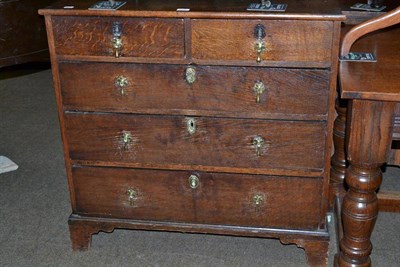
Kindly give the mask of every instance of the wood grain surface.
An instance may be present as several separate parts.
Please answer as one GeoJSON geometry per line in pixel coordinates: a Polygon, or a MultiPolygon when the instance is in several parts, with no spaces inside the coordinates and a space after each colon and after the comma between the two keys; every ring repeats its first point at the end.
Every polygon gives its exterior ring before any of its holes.
{"type": "Polygon", "coordinates": [[[299,229],[317,229],[319,222],[319,210],[315,208],[321,200],[321,196],[317,194],[310,194],[306,192],[321,191],[322,179],[290,177],[261,176],[180,171],[166,171],[117,168],[105,168],[79,167],[73,169],[77,207],[74,212],[85,215],[132,219],[139,220],[152,220],[194,223],[273,227],[299,229]],[[189,186],[188,177],[194,174],[199,178],[199,186],[195,190],[189,186]],[[137,191],[137,196],[131,204],[127,192],[129,188],[137,191]],[[258,207],[253,202],[253,198],[256,194],[262,196],[263,200],[258,207]]]}
{"type": "Polygon", "coordinates": [[[366,35],[354,43],[351,51],[358,52],[373,52],[377,58],[377,62],[340,62],[340,72],[341,94],[342,98],[377,100],[382,101],[393,101],[400,102],[400,96],[399,92],[400,84],[400,26],[394,26],[389,28],[377,31],[366,35]]]}
{"type": "Polygon", "coordinates": [[[53,17],[55,48],[57,54],[61,55],[114,56],[114,49],[112,43],[113,35],[112,26],[115,21],[121,23],[121,37],[123,45],[121,52],[121,57],[138,57],[161,58],[182,58],[184,55],[184,28],[182,19],[160,19],[120,18],[116,17],[111,19],[98,17],[53,17]]]}
{"type": "Polygon", "coordinates": [[[266,50],[262,55],[262,59],[268,61],[293,61],[323,62],[329,65],[331,58],[332,35],[326,33],[332,33],[333,23],[326,21],[322,22],[304,21],[282,21],[272,20],[266,21],[256,20],[252,21],[232,20],[210,20],[203,19],[192,21],[192,52],[194,60],[238,60],[255,61],[257,56],[254,46],[257,39],[254,35],[254,30],[257,24],[264,25],[266,37],[264,39],[266,50]]]}
{"type": "Polygon", "coordinates": [[[71,159],[78,160],[102,161],[117,164],[118,162],[147,164],[174,165],[195,165],[221,167],[230,167],[254,169],[264,169],[273,168],[299,170],[312,168],[317,169],[323,169],[326,127],[324,122],[281,121],[196,117],[135,115],[69,113],[65,114],[65,124],[71,159]],[[260,149],[260,156],[257,156],[256,147],[252,140],[257,136],[264,137],[265,143],[260,149]],[[187,131],[188,118],[194,119],[196,126],[196,131],[192,134],[187,131]],[[123,133],[131,133],[131,139],[129,143],[125,148],[123,141],[123,133]]]}
{"type": "Polygon", "coordinates": [[[234,67],[175,65],[133,64],[96,63],[62,63],[60,67],[60,78],[64,109],[70,110],[120,112],[133,113],[159,114],[207,115],[233,117],[264,118],[326,120],[328,111],[329,79],[329,71],[323,70],[268,68],[234,67]],[[196,78],[194,84],[188,84],[184,77],[187,67],[195,68],[196,78]],[[257,81],[265,84],[265,90],[260,96],[260,102],[256,103],[256,94],[253,89],[257,81]],[[127,78],[128,82],[127,86],[123,87],[123,96],[120,87],[115,85],[115,80],[120,76],[127,78]]]}

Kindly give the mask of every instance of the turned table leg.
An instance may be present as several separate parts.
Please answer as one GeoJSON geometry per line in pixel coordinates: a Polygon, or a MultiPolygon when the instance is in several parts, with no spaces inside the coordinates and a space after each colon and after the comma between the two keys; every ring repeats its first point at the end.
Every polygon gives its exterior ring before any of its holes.
{"type": "Polygon", "coordinates": [[[334,147],[334,153],[331,159],[330,184],[329,202],[330,210],[332,210],[334,205],[334,200],[336,196],[343,196],[345,192],[344,182],[346,166],[345,141],[346,124],[347,108],[347,101],[343,100],[337,99],[336,104],[337,117],[334,123],[333,137],[334,147]]]}
{"type": "Polygon", "coordinates": [[[386,162],[390,149],[391,137],[395,107],[396,104],[391,102],[382,102],[362,100],[354,100],[350,102],[347,130],[348,137],[347,150],[347,157],[349,162],[349,166],[346,170],[345,178],[349,189],[343,200],[342,211],[343,237],[340,242],[340,253],[337,258],[337,264],[340,266],[371,266],[370,256],[372,249],[372,245],[370,239],[378,214],[378,202],[376,192],[380,185],[382,180],[382,175],[380,167],[386,162]]]}

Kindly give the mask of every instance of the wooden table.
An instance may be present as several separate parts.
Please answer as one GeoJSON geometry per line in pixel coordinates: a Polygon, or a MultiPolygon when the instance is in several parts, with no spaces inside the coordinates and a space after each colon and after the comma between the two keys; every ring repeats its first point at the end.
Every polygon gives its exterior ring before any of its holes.
{"type": "Polygon", "coordinates": [[[400,99],[400,27],[392,27],[365,35],[354,44],[352,51],[363,52],[373,52],[377,57],[378,61],[374,63],[354,62],[341,62],[339,67],[341,98],[349,100],[348,106],[346,140],[348,166],[345,175],[345,180],[349,188],[343,200],[342,209],[343,237],[340,242],[340,253],[337,263],[341,266],[371,266],[370,256],[372,248],[370,238],[378,213],[378,201],[376,190],[380,187],[382,179],[381,166],[388,161],[395,124],[396,107],[400,99]]]}

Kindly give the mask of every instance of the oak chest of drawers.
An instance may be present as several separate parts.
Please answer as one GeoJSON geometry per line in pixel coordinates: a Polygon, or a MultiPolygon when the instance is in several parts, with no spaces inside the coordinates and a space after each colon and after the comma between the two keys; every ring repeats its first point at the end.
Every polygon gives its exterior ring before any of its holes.
{"type": "Polygon", "coordinates": [[[72,206],[72,214],[69,221],[73,249],[88,249],[92,234],[117,228],[178,231],[279,238],[284,243],[294,243],[305,249],[309,265],[326,264],[329,237],[325,222],[331,149],[332,124],[334,117],[335,83],[340,22],[343,18],[333,2],[317,8],[317,1],[309,1],[310,9],[316,9],[314,13],[294,1],[288,1],[288,11],[284,13],[246,12],[247,1],[220,1],[219,9],[205,1],[188,1],[162,4],[156,1],[130,1],[118,11],[89,11],[90,2],[74,2],[74,9],[63,9],[63,4],[39,11],[46,16],[47,27],[72,206]],[[176,12],[184,4],[190,8],[190,12],[176,12]]]}

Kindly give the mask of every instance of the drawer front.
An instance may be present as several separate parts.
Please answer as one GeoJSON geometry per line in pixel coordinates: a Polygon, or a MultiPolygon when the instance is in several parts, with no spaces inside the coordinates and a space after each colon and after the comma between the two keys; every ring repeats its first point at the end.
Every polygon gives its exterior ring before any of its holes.
{"type": "Polygon", "coordinates": [[[54,35],[55,49],[56,53],[60,55],[101,56],[105,56],[116,57],[116,51],[114,46],[117,42],[116,39],[120,39],[119,57],[135,57],[158,58],[184,58],[184,31],[183,20],[173,19],[151,19],[133,18],[107,17],[103,18],[99,17],[78,17],[56,16],[52,18],[54,35]],[[114,32],[112,27],[117,23],[121,26],[114,26],[114,32]]]}
{"type": "Polygon", "coordinates": [[[264,33],[261,38],[265,48],[261,55],[262,62],[266,61],[313,62],[331,62],[331,56],[333,23],[328,21],[278,20],[205,20],[192,20],[192,55],[195,60],[234,60],[247,61],[255,63],[257,58],[257,53],[255,47],[258,37],[257,25],[262,25],[264,33]]]}
{"type": "Polygon", "coordinates": [[[269,68],[193,66],[138,64],[86,63],[62,63],[60,67],[60,74],[63,102],[66,110],[106,111],[175,114],[193,114],[235,116],[262,118],[272,118],[276,117],[301,119],[308,116],[325,117],[328,109],[329,79],[329,72],[325,70],[312,70],[269,68]],[[188,68],[194,69],[194,82],[190,83],[186,79],[188,68]]]}
{"type": "Polygon", "coordinates": [[[326,124],[317,122],[258,120],[173,116],[155,116],[112,114],[102,115],[78,113],[67,113],[65,117],[66,133],[72,159],[77,160],[132,163],[137,163],[141,166],[157,165],[192,166],[197,165],[219,167],[252,168],[256,169],[271,168],[294,170],[303,170],[311,168],[322,170],[324,165],[324,156],[326,133],[326,124]]]}
{"type": "Polygon", "coordinates": [[[93,216],[112,217],[140,220],[150,220],[195,223],[269,227],[300,229],[317,229],[319,221],[322,184],[322,179],[252,175],[245,175],[214,173],[204,173],[184,171],[159,171],[155,170],[79,167],[73,169],[73,179],[76,201],[76,209],[74,213],[93,216]],[[192,182],[197,178],[197,182],[192,182]]]}

